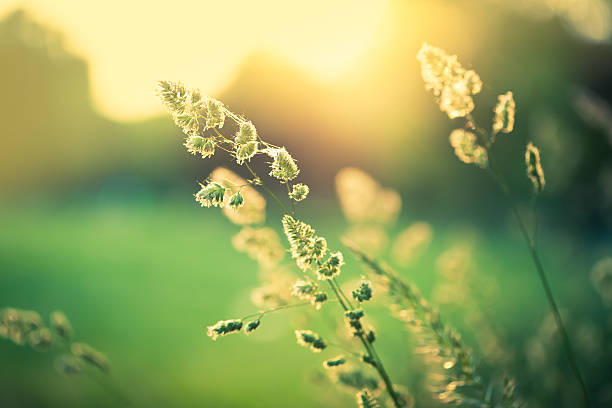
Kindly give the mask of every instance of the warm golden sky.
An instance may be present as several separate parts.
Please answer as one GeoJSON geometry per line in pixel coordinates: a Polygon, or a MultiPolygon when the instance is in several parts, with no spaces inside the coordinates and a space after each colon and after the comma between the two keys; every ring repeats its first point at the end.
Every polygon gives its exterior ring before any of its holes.
{"type": "Polygon", "coordinates": [[[37,20],[65,33],[69,49],[86,58],[90,64],[94,101],[98,109],[104,114],[118,120],[135,120],[144,118],[160,111],[160,106],[154,95],[154,84],[159,79],[179,79],[188,84],[200,87],[205,92],[213,95],[230,82],[240,61],[252,51],[263,50],[280,55],[324,80],[337,78],[366,48],[375,38],[388,5],[388,0],[365,1],[357,0],[311,0],[301,3],[283,0],[174,0],[167,2],[119,0],[90,1],[76,0],[7,0],[0,2],[0,17],[17,7],[25,7],[37,20]]]}

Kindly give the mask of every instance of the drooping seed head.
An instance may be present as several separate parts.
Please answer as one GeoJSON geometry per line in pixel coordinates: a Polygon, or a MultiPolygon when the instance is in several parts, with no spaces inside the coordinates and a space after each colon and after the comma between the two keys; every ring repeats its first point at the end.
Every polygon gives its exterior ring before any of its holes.
{"type": "Polygon", "coordinates": [[[220,321],[213,325],[207,327],[207,336],[208,336],[215,340],[219,337],[225,336],[232,333],[238,332],[242,329],[243,325],[243,321],[236,319],[220,321]]]}
{"type": "Polygon", "coordinates": [[[546,183],[540,157],[540,152],[538,148],[530,142],[529,142],[526,148],[525,156],[525,160],[527,172],[528,177],[532,183],[536,194],[540,193],[544,188],[546,183]]]}
{"type": "Polygon", "coordinates": [[[271,170],[269,174],[274,177],[284,182],[290,181],[296,178],[300,171],[295,161],[283,146],[283,148],[267,149],[266,152],[273,160],[270,166],[271,170]]]}
{"type": "Polygon", "coordinates": [[[93,366],[97,368],[103,372],[108,372],[110,368],[108,358],[104,354],[94,349],[90,346],[86,344],[82,343],[73,343],[71,347],[71,351],[73,355],[80,358],[84,362],[93,366]]]}
{"type": "Polygon", "coordinates": [[[301,201],[305,199],[309,193],[309,186],[301,183],[299,183],[292,186],[292,190],[289,194],[289,198],[297,202],[301,201]]]}
{"type": "Polygon", "coordinates": [[[498,101],[494,109],[495,114],[492,128],[494,134],[499,132],[506,133],[510,133],[513,131],[515,119],[515,112],[516,106],[513,97],[513,93],[509,91],[505,94],[498,96],[498,101]]]}
{"type": "Polygon", "coordinates": [[[64,313],[60,311],[53,311],[50,316],[50,326],[59,337],[66,341],[70,340],[73,334],[73,330],[71,325],[68,319],[64,313]]]}

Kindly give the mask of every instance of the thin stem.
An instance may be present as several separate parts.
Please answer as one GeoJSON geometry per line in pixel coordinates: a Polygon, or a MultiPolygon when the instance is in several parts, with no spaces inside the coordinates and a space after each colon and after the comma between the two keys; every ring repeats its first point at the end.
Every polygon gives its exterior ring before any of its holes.
{"type": "Polygon", "coordinates": [[[488,168],[490,173],[497,182],[507,199],[518,225],[538,274],[540,280],[546,295],[547,300],[552,311],[557,328],[561,335],[563,346],[573,372],[579,383],[587,406],[591,407],[591,399],[584,379],[580,371],[575,354],[571,345],[570,340],[551,289],[533,239],[529,235],[526,225],[521,215],[512,198],[510,190],[503,177],[496,167],[496,162],[491,150],[489,140],[487,133],[477,126],[472,116],[468,114],[467,118],[474,126],[483,143],[488,155],[490,164],[488,168]]]}
{"type": "MultiPolygon", "coordinates": [[[[367,340],[362,332],[356,332],[356,334],[360,340],[370,358],[376,362],[375,368],[384,382],[388,392],[396,408],[401,408],[401,404],[397,395],[393,387],[393,384],[387,372],[386,371],[382,362],[375,350],[374,345],[367,340]]],[[[328,280],[330,285],[341,305],[345,311],[353,310],[353,306],[350,306],[350,301],[347,305],[343,299],[347,299],[348,300],[339,287],[335,280],[328,280]]]]}
{"type": "Polygon", "coordinates": [[[295,216],[295,205],[293,200],[291,197],[291,193],[288,182],[289,181],[285,182],[287,189],[288,197],[290,198],[292,213],[293,216],[295,216]]]}
{"type": "Polygon", "coordinates": [[[256,316],[260,318],[267,314],[278,311],[288,309],[295,308],[308,305],[312,305],[311,304],[310,302],[306,302],[302,303],[292,304],[283,305],[265,310],[262,310],[256,313],[253,313],[245,316],[240,319],[242,321],[256,316]]]}
{"type": "Polygon", "coordinates": [[[252,175],[254,177],[259,180],[262,186],[270,196],[274,199],[285,214],[289,214],[289,212],[286,207],[280,200],[267,186],[263,181],[261,178],[259,178],[252,168],[251,168],[249,164],[245,162],[244,164],[252,175]]]}

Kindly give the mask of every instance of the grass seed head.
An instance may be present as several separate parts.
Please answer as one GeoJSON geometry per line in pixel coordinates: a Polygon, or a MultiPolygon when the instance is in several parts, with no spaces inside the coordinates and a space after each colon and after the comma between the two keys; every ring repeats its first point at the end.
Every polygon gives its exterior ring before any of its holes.
{"type": "Polygon", "coordinates": [[[309,186],[301,183],[299,183],[292,186],[292,190],[289,194],[289,198],[297,202],[304,200],[308,195],[309,193],[309,186]]]}
{"type": "Polygon", "coordinates": [[[243,325],[243,321],[236,319],[220,321],[213,325],[207,327],[207,336],[211,337],[215,341],[218,337],[222,337],[232,333],[238,332],[242,329],[243,325]]]}
{"type": "Polygon", "coordinates": [[[538,148],[530,142],[527,145],[525,153],[525,160],[527,172],[528,177],[532,183],[536,194],[541,192],[544,188],[546,183],[540,157],[540,152],[538,148]]]}

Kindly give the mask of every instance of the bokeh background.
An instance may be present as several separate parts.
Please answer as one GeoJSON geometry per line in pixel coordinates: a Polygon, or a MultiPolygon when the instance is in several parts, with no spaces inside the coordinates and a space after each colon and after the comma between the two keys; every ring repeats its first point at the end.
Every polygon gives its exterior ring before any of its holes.
{"type": "MultiPolygon", "coordinates": [[[[181,144],[181,135],[155,97],[156,79],[180,80],[224,101],[232,110],[247,115],[269,142],[286,146],[300,162],[301,180],[311,186],[311,197],[299,210],[336,246],[346,226],[334,192],[334,174],[345,165],[358,166],[401,194],[404,208],[397,230],[417,220],[432,224],[435,238],[421,259],[406,274],[428,294],[444,279],[435,270],[436,257],[457,242],[471,242],[476,294],[482,281],[499,289],[481,306],[514,357],[502,370],[516,375],[520,390],[534,406],[574,406],[580,396],[562,355],[557,352],[546,370],[533,364],[533,337],[541,332],[549,312],[523,244],[501,194],[485,172],[457,161],[448,143],[448,133],[456,126],[438,108],[423,86],[415,53],[425,41],[457,54],[462,64],[478,71],[486,87],[476,98],[476,118],[487,124],[497,95],[512,89],[517,105],[516,131],[495,143],[519,205],[528,209],[531,189],[524,175],[523,148],[529,139],[541,148],[548,186],[540,201],[540,246],[558,301],[566,314],[586,377],[599,406],[612,403],[610,313],[591,283],[591,269],[597,261],[612,254],[612,5],[604,0],[503,0],[311,1],[302,3],[274,1],[79,2],[68,0],[2,1],[0,8],[0,305],[37,310],[44,314],[59,308],[69,316],[79,338],[106,352],[112,363],[111,379],[65,378],[54,373],[53,357],[4,341],[0,342],[0,405],[8,407],[118,406],[108,387],[118,387],[140,406],[273,407],[351,406],[353,397],[338,393],[316,375],[321,360],[296,347],[292,331],[295,315],[272,315],[256,336],[233,336],[213,344],[203,331],[207,324],[256,310],[249,302],[249,290],[258,284],[253,261],[231,249],[230,239],[238,230],[216,211],[200,209],[190,195],[223,157],[202,160],[188,154],[181,144]]],[[[410,338],[382,307],[374,310],[379,324],[387,330],[379,344],[394,376],[414,391],[419,387],[418,361],[410,352],[410,338]]],[[[478,328],[465,321],[459,304],[442,307],[478,352],[478,328]]],[[[352,258],[346,273],[356,279],[362,271],[352,258]]],[[[268,217],[274,227],[279,214],[270,208],[268,217]]]]}

